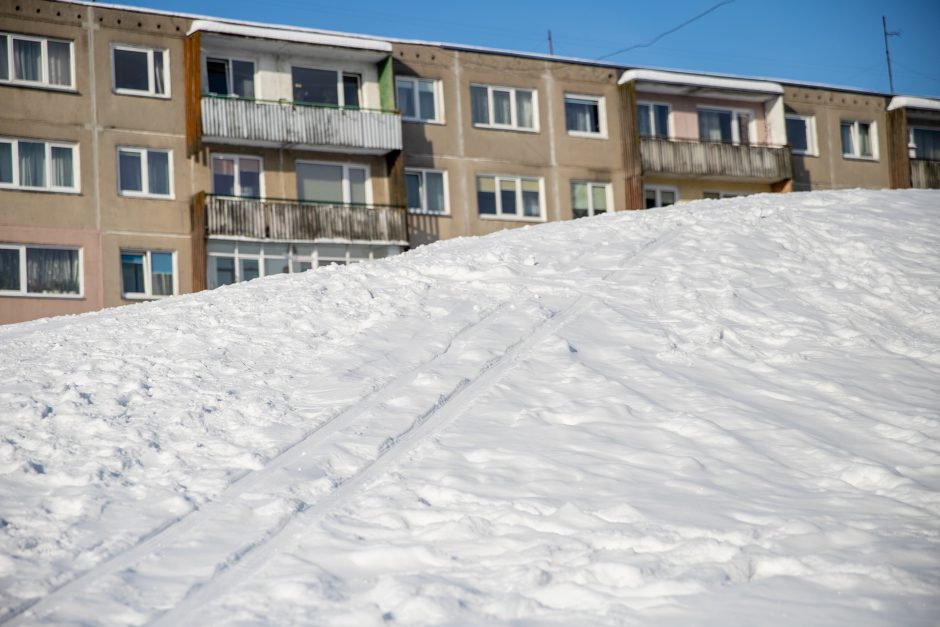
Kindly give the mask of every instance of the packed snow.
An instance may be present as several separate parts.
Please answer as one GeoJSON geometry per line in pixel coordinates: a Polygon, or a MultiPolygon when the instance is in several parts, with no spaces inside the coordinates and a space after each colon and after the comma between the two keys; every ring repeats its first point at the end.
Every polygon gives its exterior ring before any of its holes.
{"type": "Polygon", "coordinates": [[[940,615],[940,193],[846,191],[752,196],[551,224],[434,244],[387,260],[274,277],[164,301],[0,328],[0,622],[18,625],[390,624],[935,625],[940,615]]]}

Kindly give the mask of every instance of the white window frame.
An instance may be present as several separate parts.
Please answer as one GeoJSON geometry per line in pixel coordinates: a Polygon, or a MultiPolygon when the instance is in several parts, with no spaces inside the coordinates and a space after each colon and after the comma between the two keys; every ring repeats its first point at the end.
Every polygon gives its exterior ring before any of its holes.
{"type": "MultiPolygon", "coordinates": [[[[696,124],[698,127],[698,112],[702,111],[723,112],[727,112],[731,113],[732,145],[741,145],[740,123],[737,117],[741,114],[745,114],[749,117],[748,128],[749,145],[753,145],[761,143],[757,141],[757,125],[755,113],[754,109],[716,106],[710,105],[701,105],[696,107],[696,124]]],[[[698,128],[698,133],[697,140],[701,141],[701,130],[698,128]]]]}
{"type": "MultiPolygon", "coordinates": [[[[512,130],[521,132],[536,133],[540,132],[539,125],[539,107],[538,90],[533,88],[515,87],[477,83],[471,83],[470,88],[476,87],[480,87],[487,90],[488,113],[489,123],[472,123],[472,127],[502,130],[512,130]],[[517,91],[531,92],[532,96],[533,120],[533,127],[522,127],[518,125],[517,98],[517,91]],[[494,91],[510,91],[510,124],[499,124],[494,122],[494,91]]],[[[471,120],[472,122],[472,94],[471,96],[471,120]]]]}
{"type": "Polygon", "coordinates": [[[791,152],[796,155],[815,156],[819,156],[818,149],[815,115],[807,115],[792,113],[786,113],[784,119],[803,120],[806,130],[807,150],[804,151],[793,148],[791,143],[791,152]]]}
{"type": "Polygon", "coordinates": [[[224,196],[232,198],[247,198],[240,195],[240,185],[239,181],[240,163],[241,159],[250,159],[259,161],[259,199],[265,199],[264,168],[264,162],[263,157],[252,155],[228,153],[216,153],[214,152],[210,154],[209,162],[210,166],[210,177],[212,188],[212,193],[215,195],[223,196],[216,191],[214,186],[215,180],[214,168],[215,158],[232,159],[235,161],[235,179],[234,183],[236,194],[235,196],[224,196]]]}
{"type": "Polygon", "coordinates": [[[435,216],[450,215],[449,194],[449,187],[447,171],[427,168],[405,168],[406,177],[409,174],[417,174],[421,176],[421,208],[408,207],[409,213],[435,216]],[[444,200],[444,210],[441,212],[431,211],[427,209],[426,191],[426,177],[427,173],[434,173],[442,175],[444,200]]]}
{"type": "MultiPolygon", "coordinates": [[[[678,187],[665,185],[644,185],[643,189],[644,195],[644,209],[645,207],[645,196],[647,191],[654,191],[656,196],[656,208],[661,208],[663,207],[661,198],[662,192],[666,191],[674,193],[675,201],[674,205],[680,202],[679,190],[678,187]]],[[[665,205],[669,207],[673,205],[665,205]]]]}
{"type": "MultiPolygon", "coordinates": [[[[365,91],[363,88],[363,78],[360,72],[349,71],[332,67],[325,67],[316,65],[312,65],[304,61],[292,62],[288,64],[290,71],[289,78],[292,74],[294,68],[333,72],[336,76],[337,104],[335,106],[341,109],[346,108],[345,97],[345,92],[343,80],[345,75],[356,75],[359,79],[359,105],[353,108],[362,109],[367,108],[364,101],[365,91]]],[[[326,103],[303,103],[299,106],[314,106],[333,107],[333,105],[326,103]]],[[[290,97],[293,103],[293,87],[291,87],[290,97]]]]}
{"type": "Polygon", "coordinates": [[[840,119],[839,124],[839,136],[841,145],[841,128],[843,124],[852,124],[853,153],[846,153],[842,147],[842,155],[844,159],[868,161],[877,161],[879,158],[879,154],[877,136],[877,125],[874,120],[840,119]],[[869,156],[859,154],[859,125],[867,124],[869,128],[869,136],[872,154],[869,156]]]}
{"type": "Polygon", "coordinates": [[[530,222],[544,222],[546,218],[545,191],[544,178],[540,177],[484,173],[477,173],[476,180],[475,194],[479,194],[479,182],[481,178],[493,178],[495,183],[496,214],[488,214],[480,213],[478,205],[477,209],[477,215],[480,219],[491,220],[506,220],[530,222]],[[524,181],[537,181],[539,185],[539,202],[540,216],[524,216],[522,213],[503,213],[500,190],[500,184],[504,181],[514,181],[516,185],[516,204],[520,212],[523,210],[522,195],[522,183],[524,181]]]}
{"type": "Polygon", "coordinates": [[[119,266],[121,270],[121,297],[126,300],[158,300],[179,294],[179,284],[178,259],[177,252],[172,250],[133,248],[120,248],[119,253],[119,266]],[[153,295],[152,290],[152,264],[151,257],[152,253],[170,254],[172,259],[172,295],[153,295]],[[123,262],[120,258],[124,255],[144,255],[144,281],[145,291],[141,293],[125,291],[123,283],[123,262]]]}
{"type": "Polygon", "coordinates": [[[0,189],[5,189],[76,194],[80,194],[80,165],[79,144],[59,141],[38,139],[22,138],[0,137],[0,143],[6,143],[11,144],[13,183],[0,182],[0,189]],[[45,177],[46,185],[42,187],[25,186],[20,184],[19,169],[19,141],[31,143],[41,143],[45,145],[45,177]],[[73,182],[73,187],[52,186],[52,161],[51,154],[52,148],[67,148],[72,150],[73,182]]]}
{"type": "Polygon", "coordinates": [[[257,85],[255,80],[257,73],[258,64],[254,59],[233,57],[226,55],[215,55],[205,54],[202,66],[203,72],[202,79],[206,87],[205,93],[212,95],[245,99],[235,94],[233,90],[234,86],[233,82],[232,63],[234,61],[251,64],[253,69],[252,74],[255,91],[255,100],[257,97],[257,85]],[[226,75],[228,94],[211,94],[208,90],[208,63],[211,58],[211,60],[224,61],[226,64],[226,75]]]}
{"type": "Polygon", "coordinates": [[[45,37],[0,31],[0,36],[7,36],[7,58],[8,62],[7,73],[8,79],[0,79],[0,84],[21,85],[63,91],[75,91],[76,74],[75,69],[75,50],[73,41],[51,37],[45,37]],[[36,81],[15,78],[14,66],[13,43],[14,39],[37,42],[41,43],[40,80],[36,81]],[[48,45],[49,41],[59,43],[69,44],[70,64],[70,85],[53,84],[49,82],[49,65],[48,45]]]}
{"type": "Polygon", "coordinates": [[[405,82],[412,83],[413,87],[413,102],[414,110],[419,114],[416,116],[408,116],[402,115],[402,121],[436,124],[444,124],[444,116],[442,90],[442,81],[439,79],[405,76],[401,76],[395,78],[395,86],[396,100],[398,96],[398,82],[405,82]],[[432,82],[435,105],[435,118],[426,118],[421,116],[418,86],[419,82],[432,82]]]}
{"type": "Polygon", "coordinates": [[[709,199],[704,195],[708,194],[712,194],[717,195],[718,198],[713,199],[723,199],[737,197],[747,195],[746,193],[734,192],[729,192],[711,189],[703,190],[703,199],[709,199]]]}
{"type": "Polygon", "coordinates": [[[36,298],[76,299],[83,299],[85,295],[84,290],[84,252],[81,246],[60,245],[52,244],[21,244],[0,242],[0,250],[19,250],[19,274],[20,290],[0,290],[0,296],[4,296],[36,298]],[[79,273],[79,293],[36,293],[27,291],[28,284],[26,256],[27,249],[45,249],[78,251],[79,273]]]}
{"type": "Polygon", "coordinates": [[[597,107],[598,111],[598,119],[599,131],[595,133],[567,129],[567,112],[565,109],[566,123],[566,130],[568,135],[574,137],[597,139],[608,139],[606,112],[606,101],[604,96],[600,96],[577,93],[564,93],[563,98],[563,105],[567,108],[567,98],[588,101],[593,101],[597,107]]]}
{"type": "MultiPolygon", "coordinates": [[[[607,208],[603,213],[614,213],[613,202],[612,184],[609,182],[575,179],[571,179],[570,184],[571,195],[573,198],[573,187],[577,184],[586,184],[588,187],[588,198],[589,204],[587,217],[592,217],[596,215],[603,215],[595,213],[594,200],[592,190],[597,187],[603,187],[605,191],[605,195],[607,203],[607,208]]],[[[572,201],[572,216],[574,217],[575,208],[572,201]]]]}
{"type": "Polygon", "coordinates": [[[118,195],[126,197],[139,198],[167,199],[171,200],[175,198],[174,187],[174,171],[173,150],[169,149],[127,146],[119,145],[116,149],[116,159],[115,163],[117,180],[118,195]],[[169,193],[165,195],[152,193],[149,190],[148,162],[150,152],[158,152],[167,153],[169,186],[169,193]],[[144,191],[126,190],[121,190],[120,155],[121,151],[141,154],[141,181],[144,191]]]}
{"type": "MultiPolygon", "coordinates": [[[[342,204],[347,205],[351,205],[351,189],[349,175],[349,168],[364,169],[366,174],[365,180],[366,202],[366,206],[371,206],[373,203],[372,184],[371,169],[368,164],[349,162],[336,162],[317,160],[296,159],[295,164],[294,173],[296,179],[297,164],[323,165],[343,168],[343,199],[342,204]]],[[[316,200],[305,200],[300,202],[318,204],[329,204],[316,200]]]]}
{"type": "MultiPolygon", "coordinates": [[[[643,100],[637,101],[637,107],[644,105],[649,107],[650,123],[650,127],[655,129],[655,119],[654,106],[665,106],[667,109],[667,128],[664,137],[653,135],[648,137],[663,139],[672,139],[675,135],[673,127],[674,123],[672,105],[666,102],[643,100]]],[[[639,124],[637,124],[637,133],[639,130],[639,124]]]]}
{"type": "Polygon", "coordinates": [[[112,43],[110,49],[112,89],[115,94],[140,96],[167,99],[171,99],[170,68],[170,57],[168,48],[160,48],[117,43],[112,43]],[[147,53],[147,68],[148,90],[142,90],[119,88],[116,83],[116,67],[114,55],[115,50],[121,50],[147,53]],[[155,91],[156,87],[154,83],[154,52],[163,52],[164,93],[160,94],[155,91]]]}
{"type": "Polygon", "coordinates": [[[908,152],[910,159],[917,159],[916,155],[917,145],[915,141],[914,132],[916,130],[935,132],[940,133],[940,128],[936,127],[917,125],[913,125],[908,128],[909,134],[908,152]]]}

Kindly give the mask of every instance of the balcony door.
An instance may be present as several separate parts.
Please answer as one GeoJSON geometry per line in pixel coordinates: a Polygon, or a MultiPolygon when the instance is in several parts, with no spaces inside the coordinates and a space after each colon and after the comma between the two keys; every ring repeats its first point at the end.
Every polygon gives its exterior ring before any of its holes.
{"type": "Polygon", "coordinates": [[[303,162],[298,162],[296,167],[297,185],[297,198],[302,201],[330,204],[355,204],[364,205],[369,203],[369,175],[367,167],[345,164],[338,164],[303,162]]]}

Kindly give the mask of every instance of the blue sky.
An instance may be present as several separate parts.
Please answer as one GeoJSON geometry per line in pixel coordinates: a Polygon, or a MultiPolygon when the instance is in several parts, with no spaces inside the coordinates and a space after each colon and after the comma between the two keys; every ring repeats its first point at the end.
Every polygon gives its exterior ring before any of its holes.
{"type": "MultiPolygon", "coordinates": [[[[940,0],[790,0],[784,3],[767,0],[734,0],[652,45],[613,56],[609,60],[624,64],[729,73],[826,83],[888,92],[888,83],[880,16],[887,16],[889,31],[900,31],[902,36],[889,38],[896,93],[940,97],[940,0]]],[[[472,2],[355,0],[351,2],[303,0],[117,0],[119,4],[374,35],[440,41],[548,53],[547,32],[551,28],[556,54],[594,59],[633,45],[642,44],[717,4],[721,0],[661,0],[648,3],[606,0],[509,2],[505,0],[476,0],[472,2]]]]}

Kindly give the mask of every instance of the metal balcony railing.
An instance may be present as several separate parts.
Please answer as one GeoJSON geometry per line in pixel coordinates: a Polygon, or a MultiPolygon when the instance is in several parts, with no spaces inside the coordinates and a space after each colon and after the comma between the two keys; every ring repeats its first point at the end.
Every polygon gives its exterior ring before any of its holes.
{"type": "Polygon", "coordinates": [[[749,145],[649,137],[641,137],[641,156],[644,173],[665,174],[683,176],[707,176],[733,179],[734,178],[775,182],[792,178],[791,154],[788,147],[748,144],[749,145]]]}
{"type": "Polygon", "coordinates": [[[282,101],[267,101],[203,95],[201,99],[201,123],[203,140],[225,143],[249,142],[253,144],[276,146],[290,145],[301,148],[351,148],[379,154],[402,149],[401,119],[397,112],[392,111],[312,105],[282,101]]]}
{"type": "Polygon", "coordinates": [[[936,160],[920,159],[910,159],[911,177],[911,184],[912,188],[927,189],[940,189],[940,161],[936,160]]]}
{"type": "Polygon", "coordinates": [[[207,236],[228,236],[289,241],[328,241],[408,244],[405,207],[342,204],[284,200],[264,200],[206,195],[205,202],[207,236]]]}

